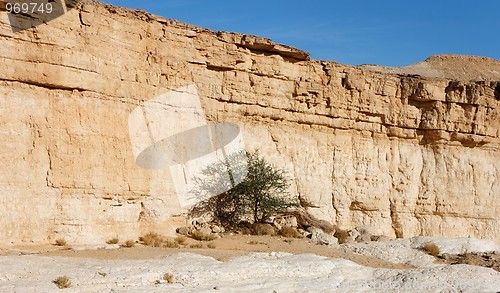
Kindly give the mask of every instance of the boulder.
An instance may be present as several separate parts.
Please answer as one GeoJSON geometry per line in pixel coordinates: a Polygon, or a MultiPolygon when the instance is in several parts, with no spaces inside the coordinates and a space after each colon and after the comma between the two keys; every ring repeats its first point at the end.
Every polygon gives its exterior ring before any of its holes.
{"type": "Polygon", "coordinates": [[[315,228],[310,230],[312,230],[310,237],[312,241],[318,244],[331,246],[329,245],[337,245],[338,243],[338,239],[331,235],[324,232],[320,229],[315,228]]]}
{"type": "Polygon", "coordinates": [[[211,225],[211,227],[210,227],[212,232],[215,233],[221,233],[225,231],[226,230],[222,227],[217,225],[211,225]]]}
{"type": "Polygon", "coordinates": [[[198,232],[204,235],[208,235],[212,234],[212,230],[208,228],[201,228],[196,230],[198,231],[198,232]]]}
{"type": "Polygon", "coordinates": [[[370,242],[371,240],[371,236],[373,236],[367,233],[363,233],[356,237],[355,241],[359,243],[362,242],[370,242]]]}
{"type": "Polygon", "coordinates": [[[189,234],[191,230],[190,227],[187,227],[183,226],[185,227],[180,227],[176,229],[176,232],[182,235],[187,235],[189,234]]]}

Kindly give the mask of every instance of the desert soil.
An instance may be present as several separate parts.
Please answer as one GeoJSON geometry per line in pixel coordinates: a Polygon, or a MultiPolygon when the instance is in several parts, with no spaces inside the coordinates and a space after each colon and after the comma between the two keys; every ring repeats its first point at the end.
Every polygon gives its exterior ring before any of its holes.
{"type": "MultiPolygon", "coordinates": [[[[300,239],[275,236],[235,235],[224,235],[224,237],[209,242],[203,241],[197,241],[187,237],[185,243],[177,248],[155,247],[150,247],[142,245],[138,242],[133,248],[128,248],[117,245],[109,245],[98,248],[45,246],[19,246],[14,249],[0,249],[0,256],[26,255],[53,256],[100,259],[105,260],[135,260],[160,259],[166,256],[182,252],[189,252],[211,257],[221,261],[226,261],[232,258],[256,252],[284,252],[298,255],[310,253],[331,258],[339,258],[346,259],[367,267],[395,269],[411,269],[416,267],[411,265],[402,263],[395,263],[372,256],[354,253],[342,246],[330,247],[316,244],[305,238],[300,239]],[[201,244],[203,248],[190,248],[194,244],[201,244]],[[214,248],[209,248],[208,244],[212,244],[214,248]]],[[[463,254],[445,254],[436,259],[436,264],[467,264],[486,267],[500,272],[500,255],[491,253],[465,253],[463,254]]]]}
{"type": "Polygon", "coordinates": [[[374,257],[356,254],[345,250],[341,247],[330,247],[313,243],[308,239],[287,238],[276,236],[232,235],[228,235],[221,238],[208,242],[199,242],[187,237],[186,244],[178,248],[160,248],[143,246],[139,244],[132,248],[121,247],[116,249],[83,249],[62,248],[54,246],[51,247],[25,248],[20,247],[18,253],[25,254],[37,254],[41,256],[56,256],[113,260],[114,259],[159,259],[165,256],[181,252],[189,252],[212,257],[220,261],[226,261],[231,258],[255,252],[285,252],[295,254],[303,254],[310,253],[331,258],[343,258],[365,266],[376,268],[405,269],[410,269],[415,267],[405,264],[399,264],[393,263],[374,257]],[[188,248],[191,244],[203,244],[203,248],[188,248]],[[214,244],[215,248],[207,248],[208,243],[214,244]]]}

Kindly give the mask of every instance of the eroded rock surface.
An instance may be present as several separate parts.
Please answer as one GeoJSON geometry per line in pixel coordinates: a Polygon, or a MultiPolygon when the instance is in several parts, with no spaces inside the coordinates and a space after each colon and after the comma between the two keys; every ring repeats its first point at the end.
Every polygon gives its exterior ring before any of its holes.
{"type": "Polygon", "coordinates": [[[180,209],[168,171],[141,169],[135,164],[130,145],[127,120],[132,109],[163,92],[192,84],[196,85],[207,120],[233,122],[243,127],[248,149],[257,148],[279,167],[286,168],[294,181],[292,191],[313,205],[309,210],[317,217],[331,221],[345,229],[366,225],[373,227],[373,233],[401,237],[424,235],[479,237],[500,241],[499,201],[500,189],[500,77],[497,60],[483,60],[491,70],[485,73],[471,61],[459,61],[473,69],[468,74],[461,74],[455,69],[440,65],[438,75],[429,71],[397,72],[368,66],[354,67],[331,62],[310,60],[307,53],[263,38],[223,32],[215,32],[140,12],[95,3],[82,5],[48,24],[13,34],[5,14],[0,14],[0,137],[2,141],[0,179],[0,241],[18,243],[45,242],[64,237],[70,242],[99,242],[114,236],[133,238],[152,228],[172,228],[165,222],[180,209]]]}

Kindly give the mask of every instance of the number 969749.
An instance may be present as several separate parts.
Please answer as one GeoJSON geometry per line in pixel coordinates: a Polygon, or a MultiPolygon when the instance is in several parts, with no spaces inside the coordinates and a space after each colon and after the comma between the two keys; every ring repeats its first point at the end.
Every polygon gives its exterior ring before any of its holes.
{"type": "Polygon", "coordinates": [[[49,2],[50,3],[38,3],[32,2],[34,3],[6,3],[5,5],[5,9],[7,13],[16,14],[48,14],[52,13],[53,9],[53,4],[49,2]]]}

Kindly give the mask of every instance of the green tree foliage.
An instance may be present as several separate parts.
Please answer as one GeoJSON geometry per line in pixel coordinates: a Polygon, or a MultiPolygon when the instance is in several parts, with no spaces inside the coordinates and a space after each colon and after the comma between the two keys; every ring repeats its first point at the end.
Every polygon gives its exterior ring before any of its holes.
{"type": "Polygon", "coordinates": [[[269,217],[284,212],[289,208],[299,206],[298,199],[290,195],[288,191],[290,183],[285,170],[276,168],[260,156],[258,152],[235,153],[227,157],[228,164],[219,161],[207,167],[203,172],[203,178],[198,178],[198,195],[211,194],[218,190],[230,190],[202,201],[192,208],[191,213],[196,216],[210,211],[225,227],[233,227],[243,220],[250,220],[254,222],[262,222],[269,217]],[[229,189],[227,185],[236,181],[242,182],[229,189]],[[230,174],[230,182],[225,179],[230,174]]]}

